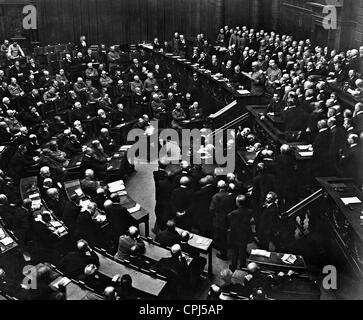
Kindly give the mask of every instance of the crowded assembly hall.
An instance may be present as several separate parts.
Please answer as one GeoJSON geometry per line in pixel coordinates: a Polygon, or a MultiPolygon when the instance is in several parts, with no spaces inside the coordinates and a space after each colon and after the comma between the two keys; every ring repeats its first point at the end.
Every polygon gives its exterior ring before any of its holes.
{"type": "Polygon", "coordinates": [[[118,42],[96,41],[94,35],[81,31],[64,43],[28,42],[18,35],[1,40],[0,79],[0,300],[333,300],[362,298],[363,254],[363,38],[351,45],[335,46],[335,41],[325,42],[284,32],[280,24],[267,30],[257,19],[241,20],[233,25],[222,19],[211,34],[201,29],[192,34],[183,34],[183,26],[127,42],[120,36],[118,42]],[[217,148],[228,154],[233,166],[217,161],[217,148]],[[199,134],[199,140],[181,138],[186,129],[199,134]],[[132,156],[130,151],[145,137],[146,144],[132,156]],[[338,279],[339,286],[334,285],[333,271],[338,279]]]}

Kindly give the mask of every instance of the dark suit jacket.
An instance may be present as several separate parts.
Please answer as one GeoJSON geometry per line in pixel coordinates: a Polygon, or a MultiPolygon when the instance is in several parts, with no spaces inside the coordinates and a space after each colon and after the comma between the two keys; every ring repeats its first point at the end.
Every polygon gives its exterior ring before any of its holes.
{"type": "Polygon", "coordinates": [[[229,245],[234,246],[238,246],[247,245],[248,240],[251,232],[250,219],[251,215],[247,208],[238,208],[228,214],[229,234],[229,245]]]}
{"type": "Polygon", "coordinates": [[[98,229],[96,224],[92,219],[89,212],[80,212],[77,219],[76,224],[76,240],[83,239],[87,241],[90,246],[92,246],[96,245],[97,241],[98,229]]]}
{"type": "Polygon", "coordinates": [[[107,219],[109,222],[109,230],[111,237],[115,238],[116,236],[118,240],[119,235],[125,234],[129,227],[133,225],[134,221],[134,220],[127,210],[127,209],[122,206],[121,204],[117,203],[113,203],[111,207],[110,207],[105,210],[106,212],[107,219]]]}
{"type": "Polygon", "coordinates": [[[322,132],[319,132],[314,142],[313,143],[314,155],[313,157],[315,170],[316,170],[315,174],[320,174],[323,176],[327,175],[330,171],[329,169],[331,166],[329,155],[331,138],[330,131],[326,130],[322,132]]]}
{"type": "Polygon", "coordinates": [[[359,134],[362,132],[363,132],[363,113],[361,113],[359,114],[353,118],[353,127],[354,127],[356,132],[359,134]]]}
{"type": "Polygon", "coordinates": [[[64,207],[62,219],[65,224],[71,232],[72,233],[74,233],[76,229],[76,225],[78,216],[80,212],[80,206],[78,206],[74,203],[69,201],[67,201],[64,207]]]}
{"type": "Polygon", "coordinates": [[[99,267],[99,259],[96,253],[92,251],[91,250],[90,255],[87,255],[83,253],[77,251],[75,252],[71,252],[66,255],[61,262],[59,266],[61,270],[65,273],[65,275],[70,277],[75,278],[82,274],[83,273],[86,266],[90,264],[93,264],[99,267]]]}
{"type": "Polygon", "coordinates": [[[294,107],[283,111],[282,115],[285,123],[285,130],[288,131],[304,131],[306,128],[307,117],[303,110],[302,109],[298,107],[294,107]]]}
{"type": "Polygon", "coordinates": [[[174,231],[171,231],[167,229],[163,231],[162,231],[156,236],[155,241],[159,243],[162,247],[171,247],[176,244],[180,244],[180,243],[182,239],[178,232],[174,231]]]}

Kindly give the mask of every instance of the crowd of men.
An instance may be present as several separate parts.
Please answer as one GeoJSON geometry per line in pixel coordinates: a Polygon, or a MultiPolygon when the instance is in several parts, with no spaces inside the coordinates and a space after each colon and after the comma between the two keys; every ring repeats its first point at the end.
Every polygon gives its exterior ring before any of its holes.
{"type": "MultiPolygon", "coordinates": [[[[5,226],[17,236],[24,258],[53,262],[63,258],[62,269],[72,277],[83,279],[109,300],[136,295],[131,293],[131,279],[119,276],[105,291],[105,282],[97,278],[98,262],[91,259],[93,246],[100,246],[115,254],[116,259],[126,258],[145,268],[152,268],[171,279],[176,297],[204,266],[205,262],[186,245],[191,231],[213,238],[223,260],[228,260],[229,248],[232,253],[231,271],[246,267],[247,245],[252,242],[267,250],[273,245],[282,249],[286,247],[286,236],[283,231],[280,206],[294,205],[294,158],[287,144],[274,152],[259,142],[249,128],[238,130],[235,142],[238,148],[255,150],[257,155],[253,168],[253,181],[239,181],[238,174],[231,173],[223,178],[205,174],[202,167],[183,162],[179,171],[173,175],[167,170],[168,164],[160,161],[158,171],[154,173],[156,205],[156,224],[154,230],[157,242],[171,249],[172,257],[154,264],[142,258],[144,248],[137,229],[117,195],[109,193],[104,183],[108,179],[107,168],[112,156],[126,140],[123,126],[131,121],[130,127],[147,128],[151,119],[159,120],[163,126],[181,129],[185,120],[203,119],[205,115],[198,102],[198,75],[194,74],[192,82],[183,91],[174,76],[142,54],[125,67],[120,62],[120,53],[117,47],[101,45],[97,53],[91,50],[85,37],[81,37],[74,56],[69,52],[56,70],[40,65],[30,55],[24,64],[24,53],[18,44],[5,41],[1,48],[4,69],[0,71],[0,142],[8,147],[0,176],[0,215],[5,226]],[[31,199],[20,199],[19,182],[21,178],[32,173],[38,176],[38,186],[48,210],[34,217],[31,199]],[[71,159],[81,156],[79,172],[82,190],[91,201],[86,207],[82,207],[78,196],[67,199],[63,184],[69,176],[71,159]],[[65,247],[67,252],[77,243],[77,253],[57,252],[57,235],[49,231],[51,214],[63,221],[69,230],[71,241],[65,247]],[[95,219],[100,213],[106,217],[109,225],[107,236],[101,236],[100,220],[95,219]],[[190,271],[182,252],[190,254],[195,262],[190,271]],[[176,226],[186,231],[182,235],[176,231],[176,226]],[[56,114],[49,116],[48,110],[56,110],[56,114]],[[116,289],[123,286],[124,279],[126,290],[116,289]]],[[[240,27],[232,28],[224,27],[219,34],[215,44],[228,48],[225,54],[214,50],[202,33],[192,45],[176,32],[172,41],[160,44],[158,38],[153,41],[154,49],[177,54],[229,79],[232,86],[248,88],[255,95],[273,96],[264,117],[271,113],[282,115],[286,132],[297,132],[308,139],[314,151],[313,176],[340,175],[353,178],[360,188],[362,183],[360,160],[362,155],[361,142],[363,127],[363,104],[359,102],[363,88],[359,76],[362,72],[363,48],[340,52],[317,46],[313,48],[310,40],[296,41],[291,37],[240,27]],[[343,104],[335,93],[328,93],[327,83],[335,84],[358,100],[354,110],[343,104]]]]}

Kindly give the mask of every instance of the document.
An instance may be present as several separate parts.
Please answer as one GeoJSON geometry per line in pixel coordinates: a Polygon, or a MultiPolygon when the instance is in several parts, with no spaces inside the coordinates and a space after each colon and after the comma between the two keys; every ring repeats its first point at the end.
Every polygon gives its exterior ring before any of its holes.
{"type": "Polygon", "coordinates": [[[270,258],[271,254],[271,253],[265,250],[255,249],[254,248],[251,252],[252,255],[266,257],[266,258],[270,258]]]}
{"type": "Polygon", "coordinates": [[[128,212],[131,214],[139,211],[141,208],[140,204],[136,204],[136,206],[132,208],[128,209],[128,212]]]}
{"type": "Polygon", "coordinates": [[[57,280],[53,283],[50,285],[58,289],[60,285],[64,287],[66,287],[71,281],[70,279],[66,277],[63,277],[58,280],[57,280]]]}
{"type": "Polygon", "coordinates": [[[249,95],[250,93],[250,91],[246,90],[237,90],[238,93],[242,95],[249,95]]]}
{"type": "Polygon", "coordinates": [[[51,221],[50,224],[55,228],[62,227],[62,224],[58,221],[51,221]]]}
{"type": "Polygon", "coordinates": [[[349,197],[347,198],[343,198],[341,199],[344,204],[345,205],[347,206],[351,204],[360,204],[361,202],[361,200],[359,198],[355,197],[349,197]]]}
{"type": "Polygon", "coordinates": [[[75,192],[77,196],[82,196],[83,195],[83,191],[79,188],[74,191],[75,192]]]}
{"type": "Polygon", "coordinates": [[[310,149],[309,148],[312,146],[310,145],[298,145],[297,148],[302,151],[306,151],[310,149]]]}
{"type": "Polygon", "coordinates": [[[7,246],[14,242],[12,238],[8,237],[5,238],[1,240],[0,239],[0,243],[4,245],[5,246],[7,246]]]}
{"type": "Polygon", "coordinates": [[[303,152],[299,152],[299,155],[302,157],[312,157],[314,153],[312,152],[314,151],[307,151],[303,152]]]}
{"type": "Polygon", "coordinates": [[[109,190],[112,193],[117,193],[117,192],[125,190],[124,182],[121,180],[111,183],[108,184],[109,190]]]}
{"type": "Polygon", "coordinates": [[[284,254],[282,258],[281,259],[284,263],[289,264],[294,264],[297,259],[298,258],[294,255],[288,254],[284,254]]]}

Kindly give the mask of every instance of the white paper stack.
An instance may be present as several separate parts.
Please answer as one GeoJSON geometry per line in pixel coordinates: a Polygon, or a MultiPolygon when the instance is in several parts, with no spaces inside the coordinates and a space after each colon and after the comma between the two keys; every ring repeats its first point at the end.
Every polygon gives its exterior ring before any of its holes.
{"type": "Polygon", "coordinates": [[[124,182],[121,180],[111,183],[108,184],[109,191],[112,193],[117,193],[117,192],[125,190],[124,182]]]}
{"type": "Polygon", "coordinates": [[[265,250],[255,249],[254,248],[251,252],[252,255],[259,256],[263,257],[270,258],[271,254],[271,253],[265,250]]]}
{"type": "Polygon", "coordinates": [[[294,255],[290,254],[284,254],[282,258],[281,259],[284,263],[293,265],[297,259],[298,258],[294,255]]]}
{"type": "Polygon", "coordinates": [[[344,204],[345,205],[347,206],[351,204],[360,204],[361,202],[361,200],[359,198],[355,197],[349,197],[347,198],[343,198],[341,199],[344,204]]]}
{"type": "Polygon", "coordinates": [[[0,239],[1,244],[4,244],[2,245],[7,246],[14,242],[12,238],[8,237],[5,238],[1,240],[0,239]]]}
{"type": "Polygon", "coordinates": [[[141,208],[140,204],[136,204],[136,206],[132,208],[128,209],[128,211],[131,215],[132,214],[139,211],[141,208]]]}

